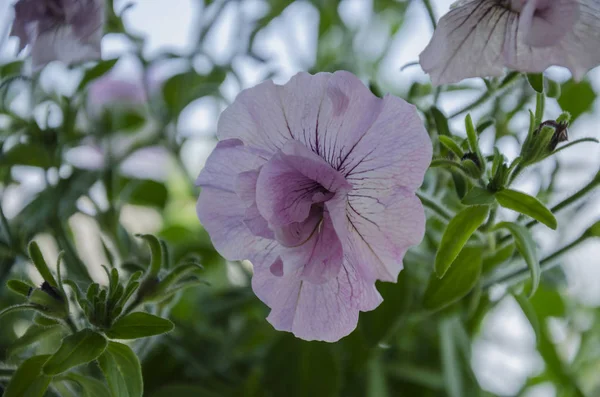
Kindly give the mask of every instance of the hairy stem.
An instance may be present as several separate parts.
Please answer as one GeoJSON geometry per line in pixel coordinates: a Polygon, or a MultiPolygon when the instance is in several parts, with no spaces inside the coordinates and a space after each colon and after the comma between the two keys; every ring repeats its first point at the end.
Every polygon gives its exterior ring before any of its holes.
{"type": "Polygon", "coordinates": [[[439,203],[432,198],[427,196],[420,192],[415,193],[419,198],[424,206],[428,208],[434,212],[442,218],[446,220],[450,220],[453,216],[441,203],[439,203]]]}

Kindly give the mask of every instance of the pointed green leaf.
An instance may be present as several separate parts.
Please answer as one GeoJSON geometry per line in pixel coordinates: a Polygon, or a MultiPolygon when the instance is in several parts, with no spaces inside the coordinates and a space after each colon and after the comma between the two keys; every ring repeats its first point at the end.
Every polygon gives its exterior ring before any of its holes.
{"type": "Polygon", "coordinates": [[[515,244],[517,249],[523,257],[527,264],[530,270],[532,286],[529,295],[530,297],[534,295],[540,282],[541,270],[537,254],[536,246],[530,231],[524,226],[515,223],[507,222],[502,222],[497,224],[494,229],[498,229],[505,228],[512,234],[515,240],[515,244]]]}
{"type": "Polygon", "coordinates": [[[143,312],[134,312],[118,319],[107,333],[107,336],[114,339],[134,339],[163,334],[171,331],[174,327],[173,323],[166,319],[143,312]]]}
{"type": "Polygon", "coordinates": [[[78,87],[78,91],[80,91],[86,87],[89,83],[96,79],[101,77],[111,70],[117,62],[118,58],[115,59],[99,61],[96,65],[89,69],[85,71],[84,75],[78,87]]]}
{"type": "Polygon", "coordinates": [[[126,345],[110,341],[105,351],[98,359],[99,365],[107,381],[112,397],[143,397],[143,381],[141,367],[139,360],[135,353],[126,345]]]}
{"type": "Polygon", "coordinates": [[[162,247],[159,240],[156,236],[149,234],[142,235],[136,235],[146,241],[150,248],[151,252],[151,264],[150,262],[148,277],[156,277],[160,271],[162,266],[162,247]]]}
{"type": "Polygon", "coordinates": [[[590,237],[600,237],[600,221],[598,221],[586,230],[585,234],[590,237]]]}
{"type": "Polygon", "coordinates": [[[27,283],[23,282],[19,280],[8,280],[7,283],[7,287],[12,291],[27,298],[34,287],[31,285],[27,283]]]}
{"type": "Polygon", "coordinates": [[[43,397],[53,377],[42,374],[42,368],[50,356],[48,355],[41,355],[32,357],[22,363],[14,374],[4,392],[3,397],[43,397]]]}
{"type": "Polygon", "coordinates": [[[476,230],[485,220],[488,214],[488,206],[473,206],[466,208],[460,212],[450,221],[445,230],[435,259],[435,271],[438,277],[441,279],[459,254],[463,247],[471,236],[476,230]]]}
{"type": "Polygon", "coordinates": [[[35,241],[31,241],[28,246],[29,255],[36,268],[44,280],[53,287],[57,289],[58,284],[54,277],[50,271],[38,245],[35,241]]]}
{"type": "Polygon", "coordinates": [[[462,200],[462,204],[471,206],[474,205],[487,205],[492,204],[495,200],[494,194],[487,190],[476,186],[474,186],[467,194],[462,200]]]}
{"type": "Polygon", "coordinates": [[[451,137],[447,136],[439,136],[438,138],[441,144],[447,148],[455,154],[458,158],[462,158],[464,154],[463,150],[459,147],[459,146],[451,137]]]}
{"type": "Polygon", "coordinates": [[[527,78],[530,85],[535,91],[539,93],[543,93],[544,91],[544,77],[542,73],[529,73],[528,75],[527,73],[527,78]]]}
{"type": "Polygon", "coordinates": [[[478,153],[479,149],[478,142],[478,137],[477,132],[475,128],[470,114],[467,114],[465,121],[465,125],[470,149],[474,153],[478,153]]]}
{"type": "Polygon", "coordinates": [[[521,192],[509,189],[504,189],[496,193],[496,199],[502,207],[507,208],[531,217],[536,220],[554,230],[557,228],[557,221],[552,212],[541,203],[537,198],[521,192]]]}
{"type": "Polygon", "coordinates": [[[44,373],[48,375],[56,375],[66,371],[74,367],[85,364],[95,359],[103,353],[107,345],[107,341],[105,337],[98,333],[89,329],[85,329],[64,338],[60,347],[45,364],[43,368],[44,373]]]}
{"type": "Polygon", "coordinates": [[[434,106],[430,110],[432,115],[435,122],[439,137],[444,136],[448,137],[451,136],[447,118],[438,108],[434,106]]]}
{"type": "Polygon", "coordinates": [[[425,292],[423,304],[426,309],[433,310],[437,310],[447,306],[461,299],[471,291],[477,282],[481,274],[482,256],[482,249],[479,247],[467,247],[463,248],[442,280],[437,278],[435,274],[432,274],[425,292]]]}

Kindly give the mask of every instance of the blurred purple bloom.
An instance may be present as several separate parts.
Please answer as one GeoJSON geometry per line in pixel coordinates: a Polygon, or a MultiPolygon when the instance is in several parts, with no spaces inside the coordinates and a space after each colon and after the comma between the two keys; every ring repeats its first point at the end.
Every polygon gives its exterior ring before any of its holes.
{"type": "Polygon", "coordinates": [[[221,114],[217,133],[220,141],[208,160],[197,181],[202,188],[197,207],[198,215],[218,251],[229,260],[249,259],[254,265],[253,288],[258,297],[272,309],[268,319],[276,329],[289,331],[306,340],[336,341],[347,335],[356,327],[359,311],[374,310],[382,300],[375,287],[375,280],[396,281],[406,249],[422,241],[425,224],[424,210],[414,192],[421,184],[432,155],[431,143],[414,106],[392,95],[377,99],[354,75],[347,72],[313,74],[299,73],[282,87],[269,81],[240,93],[232,105],[221,114]]]}
{"type": "Polygon", "coordinates": [[[99,114],[104,108],[114,106],[135,106],[146,103],[147,98],[141,81],[120,79],[110,75],[106,75],[90,83],[88,90],[88,103],[90,110],[93,114],[99,114]]]}
{"type": "Polygon", "coordinates": [[[105,17],[104,0],[19,0],[15,5],[15,17],[11,34],[20,38],[20,51],[27,45],[31,45],[31,50],[34,69],[38,69],[55,60],[59,60],[68,64],[99,59],[101,54],[101,41],[103,34],[103,26],[105,17]]]}
{"type": "Polygon", "coordinates": [[[600,64],[600,0],[461,0],[453,5],[450,12],[442,17],[430,43],[420,56],[421,67],[430,75],[435,85],[457,82],[465,78],[474,77],[501,76],[505,66],[518,71],[533,73],[542,72],[551,65],[568,67],[576,80],[580,80],[588,70],[600,64]]]}

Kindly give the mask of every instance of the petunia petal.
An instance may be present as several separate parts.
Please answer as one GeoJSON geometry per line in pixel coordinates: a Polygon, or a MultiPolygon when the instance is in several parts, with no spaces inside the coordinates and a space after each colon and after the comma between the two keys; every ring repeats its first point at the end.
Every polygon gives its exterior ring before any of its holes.
{"type": "Polygon", "coordinates": [[[216,148],[207,160],[206,164],[196,182],[202,189],[197,205],[198,216],[202,224],[210,234],[212,242],[219,253],[229,260],[239,260],[251,258],[264,244],[261,239],[253,234],[246,223],[248,219],[248,205],[239,196],[236,192],[236,183],[238,174],[259,168],[265,161],[258,152],[253,152],[247,148],[238,140],[226,140],[218,143],[216,148]],[[233,157],[237,161],[230,161],[233,157]]]}
{"type": "Polygon", "coordinates": [[[325,212],[315,231],[310,238],[304,245],[292,248],[288,248],[281,251],[284,268],[284,275],[301,268],[300,278],[314,284],[321,284],[330,280],[338,275],[343,261],[343,252],[341,243],[338,237],[327,212],[325,212]]]}
{"type": "Polygon", "coordinates": [[[64,25],[51,30],[40,32],[33,41],[31,50],[34,69],[38,70],[50,62],[55,60],[59,60],[68,64],[95,60],[99,59],[101,55],[100,40],[88,41],[83,41],[74,33],[72,25],[64,25]]]}
{"type": "Polygon", "coordinates": [[[453,83],[469,77],[482,76],[499,76],[503,74],[504,68],[502,57],[506,25],[517,21],[518,14],[508,9],[496,0],[481,0],[468,2],[460,7],[453,8],[441,18],[430,42],[420,56],[420,63],[424,71],[429,74],[434,85],[453,83]]]}
{"type": "Polygon", "coordinates": [[[534,47],[545,47],[555,45],[572,30],[575,23],[579,16],[577,0],[528,0],[520,13],[519,29],[522,33],[524,37],[524,44],[534,47]]]}
{"type": "Polygon", "coordinates": [[[348,262],[344,263],[336,277],[323,284],[314,284],[301,279],[300,270],[296,273],[285,275],[278,277],[272,274],[269,268],[255,267],[255,273],[252,282],[253,289],[261,300],[271,308],[271,312],[267,319],[276,329],[291,332],[298,337],[307,340],[319,340],[333,342],[347,335],[354,330],[357,324],[359,312],[372,310],[378,306],[382,300],[372,281],[370,282],[362,278],[354,266],[348,262]]]}
{"type": "MultiPolygon", "coordinates": [[[[374,196],[370,196],[366,191],[362,194],[354,191],[349,193],[346,210],[347,224],[341,223],[340,219],[333,219],[336,230],[346,226],[346,239],[341,241],[345,251],[348,256],[356,258],[359,269],[364,277],[395,282],[399,272],[402,268],[402,260],[405,253],[408,248],[417,244],[422,240],[425,230],[425,217],[422,205],[418,198],[410,191],[401,188],[384,192],[379,190],[374,196]]],[[[334,204],[326,203],[328,208],[334,204]]]]}
{"type": "Polygon", "coordinates": [[[296,141],[289,141],[284,147],[284,149],[273,156],[261,169],[258,178],[256,191],[257,205],[260,212],[267,221],[275,226],[279,227],[293,223],[302,222],[307,218],[313,204],[323,202],[333,197],[335,191],[341,188],[349,188],[342,175],[334,169],[321,158],[296,141]]]}

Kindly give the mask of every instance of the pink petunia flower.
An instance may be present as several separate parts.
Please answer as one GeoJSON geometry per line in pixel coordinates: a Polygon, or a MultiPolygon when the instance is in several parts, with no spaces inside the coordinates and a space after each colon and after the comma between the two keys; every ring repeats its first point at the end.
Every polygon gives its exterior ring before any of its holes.
{"type": "Polygon", "coordinates": [[[101,42],[105,17],[105,2],[101,0],[19,0],[15,5],[15,19],[13,23],[11,35],[19,37],[21,51],[27,44],[31,45],[32,59],[35,71],[52,61],[59,60],[68,64],[99,59],[101,54],[101,42]]]}
{"type": "Polygon", "coordinates": [[[267,319],[276,329],[288,331],[305,340],[336,341],[350,333],[357,325],[359,311],[374,310],[382,300],[375,287],[375,280],[396,281],[406,250],[422,241],[425,224],[424,210],[414,192],[421,184],[432,155],[432,145],[414,106],[394,96],[377,98],[350,72],[311,74],[299,73],[282,87],[268,81],[240,93],[232,105],[221,114],[217,133],[220,141],[208,160],[196,183],[203,188],[197,206],[198,215],[219,253],[229,260],[249,259],[255,268],[252,285],[257,296],[272,309],[267,319]]]}
{"type": "Polygon", "coordinates": [[[576,80],[580,80],[588,70],[600,64],[600,0],[461,0],[453,5],[450,12],[442,17],[431,41],[420,56],[420,62],[424,71],[430,75],[434,85],[458,82],[464,78],[502,75],[505,67],[519,71],[533,73],[542,72],[551,65],[568,67],[576,80]]]}

